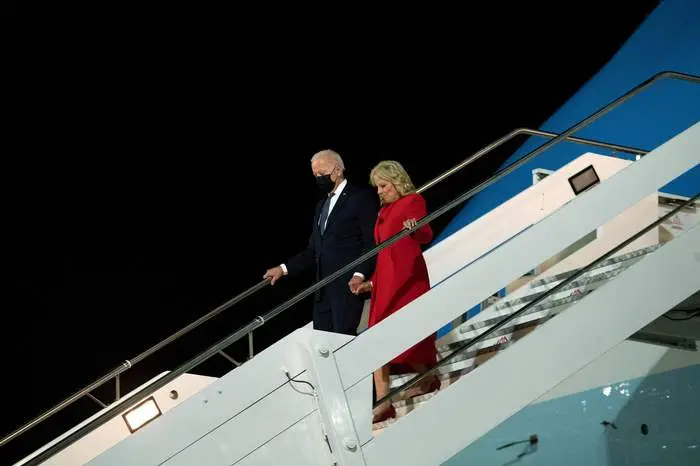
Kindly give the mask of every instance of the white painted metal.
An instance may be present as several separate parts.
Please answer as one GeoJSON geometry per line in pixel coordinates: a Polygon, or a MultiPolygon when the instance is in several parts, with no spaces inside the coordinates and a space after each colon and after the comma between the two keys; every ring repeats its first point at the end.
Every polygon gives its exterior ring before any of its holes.
{"type": "MultiPolygon", "coordinates": [[[[572,283],[555,293],[526,313],[512,320],[504,329],[531,322],[548,317],[564,309],[576,299],[600,286],[607,280],[611,279],[630,265],[641,259],[643,255],[654,250],[659,246],[654,246],[617,258],[614,262],[593,268],[572,283]]],[[[544,283],[540,283],[540,279],[535,279],[527,285],[521,287],[501,300],[496,302],[468,321],[456,328],[438,341],[438,347],[447,349],[447,345],[452,345],[477,336],[487,328],[504,317],[509,315],[523,307],[535,296],[551,289],[565,279],[555,276],[550,278],[544,283]]]]}
{"type": "MultiPolygon", "coordinates": [[[[79,464],[84,464],[131,435],[124,420],[119,415],[44,462],[43,466],[73,466],[79,464]]],[[[166,413],[187,400],[191,396],[216,380],[216,378],[190,374],[184,374],[156,392],[152,395],[162,413],[166,413]]],[[[92,416],[35,452],[16,463],[15,466],[21,466],[61,440],[102,414],[112,406],[110,405],[92,416]]],[[[122,399],[131,397],[145,386],[166,375],[166,371],[124,395],[122,399]]]]}
{"type": "MultiPolygon", "coordinates": [[[[688,347],[696,348],[700,343],[700,317],[682,321],[673,321],[661,316],[629,338],[638,338],[641,333],[681,339],[687,344],[681,350],[679,346],[670,348],[666,345],[660,346],[658,339],[646,338],[643,343],[627,340],[555,388],[539,401],[563,396],[624,380],[693,365],[700,364],[700,351],[688,351],[688,347]]],[[[589,284],[574,289],[583,289],[585,293],[573,295],[563,300],[562,306],[545,300],[544,310],[528,313],[523,317],[515,319],[494,334],[494,338],[487,338],[467,351],[452,358],[450,362],[441,366],[439,370],[444,387],[512,345],[513,342],[543,324],[550,317],[571,307],[591,290],[589,284]],[[513,326],[529,323],[514,332],[513,326]],[[476,356],[476,350],[489,350],[476,356]]],[[[450,345],[438,346],[440,357],[447,357],[455,348],[481,333],[490,325],[510,314],[523,305],[521,294],[527,302],[527,293],[516,293],[516,297],[510,295],[493,307],[504,307],[492,313],[490,308],[482,312],[491,314],[487,324],[477,326],[466,324],[461,325],[464,332],[454,331],[448,334],[450,345]]],[[[588,272],[597,279],[604,270],[609,270],[595,286],[597,288],[640,259],[641,255],[658,249],[654,246],[619,257],[612,264],[592,269],[581,277],[580,281],[587,283],[588,272]],[[613,276],[610,267],[618,268],[613,276]]],[[[423,405],[432,395],[426,395],[411,400],[393,403],[398,413],[403,415],[423,405]]],[[[560,276],[550,277],[543,285],[539,279],[531,282],[530,294],[540,292],[560,282],[560,276]]],[[[700,309],[700,291],[678,305],[673,309],[700,309]]],[[[408,374],[392,377],[391,387],[397,387],[416,375],[408,374]]],[[[381,427],[374,425],[374,431],[381,427]]],[[[440,341],[447,341],[447,337],[440,341]]]]}
{"type": "Polygon", "coordinates": [[[333,456],[338,466],[362,466],[366,464],[363,457],[360,440],[357,435],[349,404],[341,383],[332,348],[325,334],[320,332],[314,332],[309,341],[304,344],[302,349],[308,358],[308,374],[317,394],[318,408],[333,456]]]}
{"type": "Polygon", "coordinates": [[[332,466],[335,461],[328,448],[318,450],[318,442],[325,442],[320,416],[314,411],[297,423],[280,433],[236,463],[212,463],[208,464],[201,462],[192,463],[192,465],[210,466],[214,464],[245,466],[297,465],[302,466],[332,466]]]}
{"type": "MultiPolygon", "coordinates": [[[[599,388],[605,392],[612,386],[622,381],[689,367],[700,364],[700,352],[670,348],[627,340],[621,343],[562,382],[534,401],[530,405],[575,394],[592,389],[599,388]]],[[[405,401],[393,402],[400,417],[426,405],[438,392],[418,397],[405,401]]],[[[375,434],[394,423],[395,419],[372,426],[375,434]]],[[[445,382],[443,389],[450,384],[445,382]]],[[[455,378],[452,383],[459,379],[455,378]]]]}
{"type": "MultiPolygon", "coordinates": [[[[700,305],[695,304],[694,312],[688,311],[685,314],[677,312],[673,313],[673,319],[686,319],[684,320],[671,320],[667,318],[661,318],[654,321],[637,332],[631,338],[641,342],[664,345],[665,344],[697,351],[697,346],[696,341],[700,340],[700,315],[693,317],[693,314],[698,313],[700,309],[700,305]]],[[[696,294],[695,299],[700,298],[700,292],[696,294]]],[[[683,307],[679,306],[676,309],[683,307]]]]}
{"type": "MultiPolygon", "coordinates": [[[[700,203],[696,202],[693,206],[686,208],[662,224],[657,230],[651,230],[659,235],[654,244],[625,254],[616,253],[616,256],[591,269],[573,283],[556,293],[524,315],[515,319],[505,326],[502,331],[527,323],[531,323],[565,309],[568,301],[576,299],[573,291],[590,292],[605,281],[612,278],[623,269],[647,253],[691,227],[700,222],[700,215],[698,208],[700,203]],[[559,303],[552,301],[559,298],[566,298],[559,303]],[[582,282],[585,286],[573,286],[582,282]],[[569,294],[573,295],[566,299],[569,294]]],[[[543,274],[518,280],[519,287],[511,287],[506,296],[494,301],[479,314],[466,322],[458,324],[455,328],[437,341],[440,352],[449,352],[449,345],[453,345],[476,336],[489,326],[522,307],[539,292],[547,291],[560,282],[557,273],[562,272],[570,273],[578,268],[570,263],[551,266],[552,262],[548,261],[550,268],[543,274]]],[[[699,339],[698,332],[687,331],[692,325],[692,321],[677,322],[669,328],[670,320],[660,319],[661,328],[653,323],[645,329],[639,329],[644,334],[637,334],[632,338],[640,338],[649,343],[661,344],[667,339],[661,338],[655,340],[654,335],[674,335],[676,344],[695,346],[690,340],[699,339]]],[[[644,221],[648,224],[658,216],[663,216],[680,202],[687,201],[688,198],[660,192],[655,196],[657,214],[652,217],[645,210],[644,221]]],[[[608,243],[602,248],[596,244],[600,237],[592,243],[587,243],[581,247],[593,247],[600,254],[611,247],[608,243]]],[[[467,361],[460,361],[458,365],[450,364],[448,370],[468,369],[467,361]]],[[[485,348],[494,344],[499,340],[499,335],[474,348],[485,348]]],[[[632,229],[618,232],[616,242],[623,241],[632,229]]],[[[689,303],[684,307],[700,308],[700,297],[697,304],[689,303]]],[[[473,366],[473,360],[469,366],[473,366]]]]}
{"type": "MultiPolygon", "coordinates": [[[[313,396],[306,395],[299,392],[295,384],[286,383],[264,397],[259,401],[234,416],[229,416],[221,424],[213,424],[204,435],[188,442],[179,443],[174,451],[163,463],[144,462],[141,464],[162,464],[170,466],[211,465],[233,464],[245,457],[316,410],[313,396]]],[[[226,413],[224,401],[209,400],[211,405],[203,406],[196,415],[203,419],[212,418],[215,410],[226,413]]],[[[169,419],[168,427],[193,421],[192,413],[187,413],[187,418],[181,415],[179,420],[169,419]]],[[[312,442],[314,456],[322,453],[324,444],[320,437],[312,442]]],[[[166,437],[160,440],[174,446],[173,440],[166,437]]],[[[236,397],[233,394],[221,399],[236,397]]]]}
{"type": "Polygon", "coordinates": [[[532,169],[533,181],[532,185],[536,184],[541,181],[541,180],[554,173],[554,170],[542,169],[543,168],[538,168],[533,170],[532,169]]]}
{"type": "MultiPolygon", "coordinates": [[[[298,345],[306,342],[315,331],[302,328],[260,353],[251,361],[222,377],[182,404],[88,463],[92,466],[114,466],[128,464],[151,465],[232,464],[267,444],[269,440],[284,432],[316,410],[314,399],[294,390],[299,388],[290,384],[283,370],[287,369],[292,377],[302,380],[307,367],[305,358],[298,345]]],[[[347,343],[353,337],[323,332],[332,351],[347,343]]],[[[319,436],[307,444],[314,446],[310,456],[321,455],[327,448],[324,440],[319,436]]],[[[282,465],[287,452],[280,450],[275,453],[282,465]]]]}
{"type": "Polygon", "coordinates": [[[451,385],[431,400],[429,405],[401,419],[364,447],[368,465],[400,464],[406,466],[439,465],[550,389],[614,347],[634,332],[700,289],[700,227],[696,227],[675,239],[629,268],[621,275],[584,299],[567,312],[561,314],[483,366],[451,385]],[[463,422],[466,417],[479,422],[463,422]],[[421,447],[424,442],[431,448],[421,447]]]}
{"type": "Polygon", "coordinates": [[[466,309],[472,308],[502,287],[520,277],[535,264],[539,264],[561,251],[583,236],[659,189],[700,162],[700,122],[691,127],[657,148],[641,160],[620,171],[598,186],[574,198],[564,206],[503,245],[433,287],[430,293],[423,295],[377,325],[367,330],[352,343],[340,349],[336,355],[344,386],[350,387],[376,369],[455,318],[466,309]]]}
{"type": "MultiPolygon", "coordinates": [[[[578,197],[489,254],[451,276],[393,316],[355,338],[301,328],[218,381],[91,462],[90,466],[108,466],[126,464],[158,465],[281,464],[320,464],[333,459],[321,434],[321,418],[351,410],[356,428],[355,440],[362,444],[366,464],[435,464],[467,445],[486,428],[512,414],[517,407],[533,400],[597,356],[594,352],[608,344],[609,349],[626,337],[611,341],[625,331],[633,332],[650,321],[645,319],[683,292],[700,265],[700,252],[695,262],[682,259],[672,286],[646,283],[653,274],[648,264],[661,266],[661,277],[671,277],[667,257],[680,247],[688,251],[688,236],[682,235],[631,267],[617,278],[477,370],[435,397],[429,408],[416,411],[385,431],[378,439],[367,441],[365,422],[371,412],[369,375],[378,367],[505,285],[555,254],[697,164],[700,160],[700,124],[695,125],[639,160],[578,197]],[[611,310],[611,288],[620,312],[606,314],[604,321],[613,323],[597,344],[575,354],[551,351],[551,342],[578,342],[563,338],[573,332],[580,340],[586,333],[579,320],[599,331],[602,312],[611,310]],[[330,370],[315,368],[298,346],[313,347],[310,337],[321,334],[326,338],[337,365],[339,381],[330,370]],[[304,384],[288,383],[283,367],[297,380],[312,380],[322,374],[319,384],[347,394],[329,393],[326,398],[340,404],[319,415],[314,398],[301,393],[304,384]],[[632,298],[620,308],[620,297],[630,292],[630,280],[643,280],[644,291],[654,293],[654,297],[632,298]],[[521,375],[535,380],[523,390],[521,375]],[[480,421],[464,426],[464,415],[480,421]],[[512,401],[505,399],[513,390],[517,384],[518,390],[512,401]],[[641,312],[628,312],[641,301],[641,312]],[[466,411],[456,416],[457,406],[466,411]],[[614,285],[627,276],[635,277],[614,285]],[[488,410],[498,407],[493,417],[488,410]],[[539,335],[547,335],[545,345],[539,335]],[[547,373],[540,381],[539,372],[547,373]]],[[[344,443],[351,424],[346,420],[337,424],[342,431],[334,442],[344,443]]],[[[697,228],[686,235],[699,234],[697,228]]]]}
{"type": "Polygon", "coordinates": [[[568,182],[569,177],[590,165],[594,166],[602,182],[633,163],[629,161],[595,154],[589,152],[579,156],[536,184],[522,191],[426,250],[424,255],[432,284],[438,283],[502,243],[513,237],[558,209],[576,197],[568,182]]]}
{"type": "Polygon", "coordinates": [[[364,444],[372,438],[372,401],[373,379],[371,373],[359,383],[349,389],[345,392],[353,418],[355,427],[360,443],[364,444]]]}
{"type": "Polygon", "coordinates": [[[598,387],[607,386],[622,380],[627,380],[700,364],[700,352],[672,349],[654,345],[626,340],[621,342],[613,348],[538,398],[535,402],[541,402],[570,395],[598,387]]]}

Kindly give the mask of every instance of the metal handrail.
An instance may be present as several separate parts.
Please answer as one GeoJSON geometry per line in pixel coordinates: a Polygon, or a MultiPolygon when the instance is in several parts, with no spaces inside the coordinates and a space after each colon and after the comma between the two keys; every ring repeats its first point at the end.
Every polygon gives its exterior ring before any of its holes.
{"type": "MultiPolygon", "coordinates": [[[[147,357],[214,317],[235,304],[265,287],[269,282],[267,279],[249,288],[183,328],[143,352],[130,360],[126,360],[114,369],[35,418],[0,440],[0,446],[2,446],[73,403],[113,378],[117,377],[130,368],[147,357]]],[[[117,387],[117,399],[119,398],[118,389],[117,387]]]]}
{"type": "MultiPolygon", "coordinates": [[[[469,190],[431,214],[420,219],[412,230],[404,230],[395,235],[295,296],[262,316],[258,316],[249,323],[215,344],[193,359],[184,363],[170,373],[138,391],[134,396],[119,401],[104,413],[44,451],[26,464],[39,464],[83,436],[105,423],[114,415],[135,405],[139,399],[152,393],[241,338],[262,326],[266,322],[339,277],[353,270],[357,265],[378,254],[379,251],[410,234],[416,229],[434,220],[501,179],[536,156],[563,140],[568,139],[571,134],[590,124],[611,110],[660,79],[669,78],[682,80],[700,84],[700,76],[670,71],[663,71],[646,80],[615,100],[530,152],[476,187],[469,190]]],[[[492,150],[516,136],[515,131],[474,154],[459,165],[460,169],[492,150]]],[[[0,447],[16,435],[11,434],[0,442],[0,447]]],[[[537,136],[549,136],[544,132],[537,132],[537,136]]],[[[584,142],[579,137],[572,142],[584,142]]],[[[427,184],[438,182],[437,178],[427,184]]],[[[448,172],[455,173],[455,167],[448,172]]],[[[256,286],[265,286],[264,282],[256,286]]]]}
{"type": "Polygon", "coordinates": [[[423,372],[418,374],[403,384],[389,391],[389,393],[374,403],[375,407],[392,398],[397,394],[411,388],[428,376],[433,374],[454,357],[484,340],[509,322],[522,315],[552,295],[556,293],[588,271],[645,234],[652,229],[660,225],[680,211],[695,202],[700,196],[700,191],[692,197],[665,214],[596,259],[584,266],[549,290],[534,299],[521,308],[497,322],[494,325],[462,345],[440,360],[437,364],[423,372]]]}
{"type": "MultiPolygon", "coordinates": [[[[249,296],[264,288],[269,284],[269,280],[266,279],[249,288],[171,335],[133,358],[126,360],[114,369],[25,424],[0,440],[0,447],[14,439],[91,392],[113,378],[117,377],[124,372],[147,357],[183,336],[249,296]]],[[[422,192],[437,184],[509,141],[520,135],[526,135],[553,138],[558,135],[551,132],[526,128],[518,128],[471,155],[462,162],[421,186],[417,191],[422,192]]],[[[571,142],[638,155],[646,155],[647,150],[589,139],[568,136],[566,139],[571,142]]],[[[117,401],[119,398],[119,388],[117,388],[117,401]]],[[[252,347],[249,350],[252,357],[252,347]]],[[[229,360],[232,360],[227,356],[223,356],[229,360]]]]}
{"type": "MultiPolygon", "coordinates": [[[[429,188],[445,179],[461,169],[477,160],[482,156],[488,153],[509,141],[515,137],[523,134],[542,137],[555,138],[558,134],[546,131],[523,128],[519,128],[488,145],[469,157],[459,164],[430,181],[417,190],[419,193],[429,188]]],[[[596,140],[567,136],[565,139],[571,142],[619,151],[639,155],[644,155],[649,152],[647,150],[608,143],[596,140]]]]}

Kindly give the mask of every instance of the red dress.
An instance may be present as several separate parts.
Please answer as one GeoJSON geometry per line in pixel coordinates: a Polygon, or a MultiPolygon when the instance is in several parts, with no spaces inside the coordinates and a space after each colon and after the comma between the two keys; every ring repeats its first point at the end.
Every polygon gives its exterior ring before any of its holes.
{"type": "MultiPolygon", "coordinates": [[[[371,303],[368,326],[375,325],[429,290],[430,286],[428,273],[420,245],[432,241],[433,233],[430,225],[425,225],[412,233],[378,252],[375,271],[372,278],[373,286],[371,294],[371,303]]],[[[426,203],[423,197],[416,193],[412,193],[382,207],[376,221],[374,234],[376,243],[383,242],[401,231],[405,220],[413,218],[419,220],[427,215],[426,203]]],[[[433,334],[390,361],[397,369],[412,364],[422,364],[431,365],[436,363],[435,335],[433,334]]]]}

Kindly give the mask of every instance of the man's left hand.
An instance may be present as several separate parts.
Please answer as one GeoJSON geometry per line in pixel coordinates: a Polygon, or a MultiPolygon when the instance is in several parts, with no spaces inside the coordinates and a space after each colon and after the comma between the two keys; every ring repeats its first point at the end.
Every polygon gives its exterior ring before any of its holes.
{"type": "Polygon", "coordinates": [[[349,282],[348,284],[351,292],[354,294],[357,294],[357,291],[364,281],[361,277],[357,276],[353,276],[349,282]]]}

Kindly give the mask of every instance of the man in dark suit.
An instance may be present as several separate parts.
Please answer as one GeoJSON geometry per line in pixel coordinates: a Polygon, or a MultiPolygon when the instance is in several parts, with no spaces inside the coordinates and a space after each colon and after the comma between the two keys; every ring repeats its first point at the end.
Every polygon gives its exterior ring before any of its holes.
{"type": "MultiPolygon", "coordinates": [[[[312,231],[307,248],[279,266],[267,270],[263,277],[270,280],[272,285],[285,274],[293,275],[314,265],[316,270],[316,281],[321,280],[356,259],[361,255],[374,247],[374,226],[378,211],[378,202],[372,191],[351,184],[344,177],[344,164],[339,154],[330,149],[315,153],[311,160],[311,167],[318,187],[323,193],[323,199],[317,203],[312,231]]],[[[371,276],[375,264],[374,257],[357,266],[357,270],[349,272],[326,285],[316,293],[313,316],[314,329],[345,334],[356,335],[363,309],[364,298],[351,293],[348,283],[358,284],[371,276]]]]}

